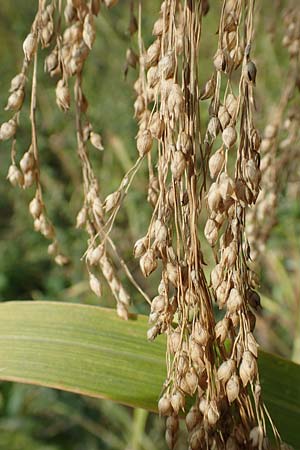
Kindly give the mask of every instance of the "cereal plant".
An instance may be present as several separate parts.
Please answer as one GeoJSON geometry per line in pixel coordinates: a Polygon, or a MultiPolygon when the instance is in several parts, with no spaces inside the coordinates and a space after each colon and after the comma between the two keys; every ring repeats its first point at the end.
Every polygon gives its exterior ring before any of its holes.
{"type": "MultiPolygon", "coordinates": [[[[209,70],[205,68],[207,78],[203,83],[204,59],[201,44],[207,30],[210,7],[208,0],[165,0],[160,3],[152,30],[152,41],[146,45],[145,1],[128,1],[128,48],[124,57],[124,76],[135,73],[133,109],[137,125],[135,162],[120,179],[118,187],[104,198],[100,174],[94,164],[94,153],[107,151],[100,133],[101,125],[92,123],[89,112],[89,100],[84,92],[85,69],[93,55],[95,39],[101,39],[101,29],[95,26],[105,8],[119,8],[118,0],[39,0],[35,17],[23,44],[24,57],[19,73],[12,78],[6,107],[7,119],[0,127],[0,141],[11,141],[11,161],[6,178],[16,188],[28,189],[32,196],[28,207],[34,230],[46,238],[50,257],[60,266],[69,265],[68,251],[61,246],[55,224],[48,212],[43,183],[43,164],[40,155],[37,99],[39,94],[39,66],[53,79],[56,103],[66,121],[73,120],[77,143],[73,158],[78,158],[81,170],[82,205],[74,220],[74,226],[86,232],[86,248],[82,257],[88,276],[91,291],[100,299],[106,282],[115,300],[117,315],[130,323],[133,317],[129,282],[150,307],[147,337],[150,342],[166,337],[165,376],[157,406],[160,416],[165,416],[165,439],[170,450],[176,447],[180,417],[184,416],[188,435],[187,449],[289,449],[278,431],[280,427],[265,404],[258,363],[259,355],[255,330],[257,313],[261,307],[258,271],[260,260],[277,219],[278,199],[285,186],[299,171],[299,109],[300,13],[296,1],[274,11],[282,14],[284,29],[282,44],[289,56],[285,83],[280,88],[280,101],[265,120],[266,126],[261,136],[258,127],[256,84],[264,67],[256,63],[255,44],[261,2],[253,0],[223,0],[218,4],[219,23],[213,46],[214,53],[209,70]],[[122,255],[121,247],[113,235],[114,227],[127,197],[134,189],[134,183],[147,169],[147,195],[141,209],[147,211],[151,220],[133,247],[133,256],[139,261],[140,271],[157,293],[153,298],[146,282],[131,269],[132,261],[122,255]],[[19,147],[19,127],[23,120],[22,111],[28,103],[31,132],[30,145],[25,151],[19,147]],[[214,261],[207,270],[207,260],[214,261]]],[[[268,31],[277,38],[276,25],[268,31]]]]}

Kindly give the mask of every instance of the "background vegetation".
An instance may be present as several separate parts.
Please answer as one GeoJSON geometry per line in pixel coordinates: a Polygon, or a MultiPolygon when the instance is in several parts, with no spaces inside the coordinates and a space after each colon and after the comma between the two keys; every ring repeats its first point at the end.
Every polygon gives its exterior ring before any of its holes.
{"type": "MultiPolygon", "coordinates": [[[[49,215],[57,226],[65,250],[73,262],[65,268],[54,266],[47,255],[47,242],[38,234],[33,232],[27,206],[32,194],[28,192],[13,190],[5,179],[9,163],[9,144],[1,142],[0,163],[0,297],[1,301],[42,299],[98,304],[98,299],[90,292],[84,266],[80,259],[85,249],[85,233],[74,229],[75,216],[81,204],[80,170],[75,151],[75,134],[72,109],[64,118],[55,105],[54,90],[55,81],[48,78],[40,67],[38,99],[39,140],[43,168],[42,178],[49,215]]],[[[156,416],[105,401],[101,401],[49,389],[3,383],[0,392],[0,450],[78,450],[110,449],[145,450],[164,449],[163,424],[156,416]]],[[[94,152],[93,161],[101,169],[100,182],[104,196],[116,187],[122,175],[134,162],[136,151],[134,138],[136,130],[133,114],[133,100],[132,83],[135,78],[135,71],[130,71],[126,81],[123,75],[126,48],[131,44],[126,31],[129,19],[129,1],[123,1],[115,9],[102,13],[97,22],[98,35],[95,46],[85,71],[85,89],[90,102],[90,111],[92,122],[103,137],[105,152],[94,152]]],[[[300,212],[299,191],[296,180],[286,184],[280,198],[277,224],[262,260],[261,273],[264,311],[258,317],[257,336],[263,348],[299,362],[300,316],[300,290],[299,286],[300,264],[300,212]]],[[[264,2],[257,2],[260,9],[257,40],[253,53],[258,69],[257,83],[259,128],[263,129],[280,95],[288,58],[281,46],[280,29],[278,25],[276,37],[265,31],[274,27],[275,11],[264,2]]],[[[6,119],[4,108],[10,80],[19,70],[22,56],[22,41],[27,34],[36,9],[36,1],[2,0],[0,7],[0,123],[6,119]]],[[[138,264],[131,257],[133,244],[146,228],[149,212],[145,205],[146,187],[140,172],[118,218],[113,237],[136,276],[151,295],[154,291],[139,274],[138,264]]],[[[220,2],[213,2],[211,10],[206,19],[208,32],[203,36],[201,75],[203,82],[211,70],[220,2]]],[[[144,2],[144,27],[147,41],[151,40],[150,31],[159,7],[159,1],[144,2]]],[[[18,140],[22,152],[29,146],[29,124],[24,111],[21,117],[21,128],[18,140]]],[[[147,313],[144,301],[133,292],[135,311],[147,313]]],[[[103,296],[105,306],[114,306],[108,289],[103,296]]],[[[281,1],[276,15],[281,12],[286,2],[281,1]]]]}

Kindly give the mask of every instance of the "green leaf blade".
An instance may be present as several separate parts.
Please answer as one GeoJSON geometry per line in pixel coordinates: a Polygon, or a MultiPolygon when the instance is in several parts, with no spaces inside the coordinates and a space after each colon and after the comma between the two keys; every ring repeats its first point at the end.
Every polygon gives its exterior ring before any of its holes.
{"type": "MultiPolygon", "coordinates": [[[[0,306],[0,379],[10,381],[35,384],[64,390],[95,397],[108,399],[131,406],[157,411],[157,402],[165,377],[165,340],[163,336],[151,343],[147,342],[146,335],[148,325],[146,317],[140,316],[135,320],[124,322],[117,317],[115,311],[103,308],[76,304],[49,302],[23,302],[4,302],[0,306]]],[[[259,363],[264,399],[276,424],[284,439],[296,448],[300,448],[299,428],[300,418],[300,366],[269,354],[260,351],[259,363]]]]}

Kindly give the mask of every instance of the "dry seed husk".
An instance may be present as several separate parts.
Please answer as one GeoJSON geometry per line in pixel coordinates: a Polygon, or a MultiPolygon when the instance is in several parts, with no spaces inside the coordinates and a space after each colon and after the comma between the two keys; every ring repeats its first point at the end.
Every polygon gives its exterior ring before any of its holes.
{"type": "Polygon", "coordinates": [[[102,144],[102,140],[101,135],[92,131],[91,130],[90,137],[90,141],[93,146],[99,150],[104,150],[104,148],[102,144]]]}
{"type": "Polygon", "coordinates": [[[226,385],[226,393],[229,403],[231,403],[235,401],[238,397],[239,396],[240,386],[239,377],[235,374],[233,374],[228,381],[226,385]]]}
{"type": "Polygon", "coordinates": [[[226,68],[227,63],[226,59],[226,55],[224,51],[222,49],[218,49],[215,55],[214,54],[213,62],[215,67],[217,71],[224,71],[226,68]]]}
{"type": "Polygon", "coordinates": [[[250,332],[248,332],[247,335],[247,343],[248,349],[257,359],[258,355],[258,345],[252,333],[250,332]]]}
{"type": "Polygon", "coordinates": [[[232,195],[234,191],[234,183],[232,179],[224,172],[223,172],[220,177],[219,184],[219,191],[221,196],[224,201],[228,200],[232,195]]]}
{"type": "Polygon", "coordinates": [[[173,450],[177,440],[177,433],[172,430],[171,430],[168,428],[166,428],[165,435],[165,440],[167,445],[170,450],[173,450]]]}
{"type": "Polygon", "coordinates": [[[256,77],[257,70],[255,65],[253,61],[249,60],[244,67],[244,75],[247,82],[252,84],[255,85],[256,77]]]}
{"type": "Polygon", "coordinates": [[[179,426],[179,420],[178,416],[172,415],[168,417],[166,421],[166,428],[172,430],[174,432],[176,432],[178,430],[179,426]]]}
{"type": "Polygon", "coordinates": [[[200,95],[200,99],[203,100],[210,98],[214,93],[216,85],[216,83],[214,77],[213,77],[209,80],[208,80],[202,89],[200,95]]]}
{"type": "Polygon", "coordinates": [[[236,366],[236,364],[234,360],[233,359],[229,359],[229,360],[224,361],[218,369],[217,374],[218,379],[224,383],[225,384],[233,374],[235,370],[236,366]]]}
{"type": "Polygon", "coordinates": [[[91,49],[93,45],[95,40],[96,34],[93,18],[92,14],[87,14],[84,20],[84,23],[82,36],[85,43],[88,47],[90,49],[91,49]]]}
{"type": "Polygon", "coordinates": [[[228,312],[233,313],[234,313],[240,309],[242,307],[243,301],[242,297],[239,292],[236,288],[232,288],[230,291],[228,299],[226,303],[226,305],[228,312]]]}
{"type": "Polygon", "coordinates": [[[245,165],[245,174],[246,178],[254,187],[258,187],[258,185],[260,181],[261,175],[260,171],[255,162],[253,159],[248,159],[245,165]]]}
{"type": "Polygon", "coordinates": [[[169,114],[174,115],[176,121],[178,119],[180,115],[183,111],[184,101],[184,99],[181,87],[177,84],[176,83],[172,83],[171,89],[169,94],[168,96],[167,105],[169,114]]]}
{"type": "Polygon", "coordinates": [[[29,211],[33,218],[38,218],[40,215],[42,211],[42,204],[39,198],[37,197],[36,197],[30,202],[29,207],[29,211]]]}
{"type": "Polygon", "coordinates": [[[150,122],[149,128],[153,137],[157,138],[155,139],[160,139],[162,136],[164,129],[164,123],[162,119],[161,121],[160,115],[158,111],[156,111],[152,116],[150,122]]]}
{"type": "Polygon", "coordinates": [[[221,343],[225,342],[225,341],[228,336],[228,332],[230,328],[230,319],[226,317],[225,318],[218,322],[217,323],[215,327],[215,333],[216,337],[221,343]]]}
{"type": "Polygon", "coordinates": [[[15,135],[17,127],[15,120],[11,119],[7,122],[5,122],[1,124],[0,131],[0,140],[7,140],[11,138],[15,135]]]}
{"type": "Polygon", "coordinates": [[[12,92],[24,87],[26,79],[26,76],[23,74],[25,73],[18,73],[11,81],[11,85],[9,91],[10,92],[12,92]]]}
{"type": "Polygon", "coordinates": [[[220,129],[220,123],[218,118],[216,117],[212,117],[209,121],[208,125],[207,130],[210,136],[214,139],[216,139],[217,136],[220,129]]]}
{"type": "Polygon", "coordinates": [[[165,244],[167,240],[168,234],[168,230],[166,226],[161,220],[157,219],[154,226],[154,234],[156,241],[162,244],[165,244]]]}
{"type": "Polygon", "coordinates": [[[23,174],[24,176],[24,178],[22,186],[24,189],[27,188],[32,187],[36,180],[36,175],[34,171],[33,170],[29,170],[23,174]]]}
{"type": "Polygon", "coordinates": [[[164,57],[159,60],[158,67],[159,75],[166,79],[173,77],[175,71],[176,63],[174,51],[169,51],[164,57]]]}
{"type": "Polygon", "coordinates": [[[180,180],[185,170],[186,166],[186,162],[184,154],[180,151],[175,151],[171,164],[171,171],[173,176],[176,180],[180,180]]]}
{"type": "MultiPolygon", "coordinates": [[[[147,83],[150,88],[154,88],[157,84],[158,83],[160,78],[159,79],[158,67],[156,66],[151,66],[147,72],[147,83]]],[[[159,114],[157,111],[153,114],[159,114]]]]}
{"type": "Polygon", "coordinates": [[[158,312],[158,313],[163,311],[165,307],[166,302],[165,301],[165,297],[162,295],[158,295],[152,300],[151,305],[151,312],[158,312]]]}
{"type": "Polygon", "coordinates": [[[20,170],[19,170],[15,164],[11,164],[13,165],[10,165],[7,176],[7,178],[12,185],[13,186],[17,186],[17,185],[21,187],[23,185],[24,179],[23,175],[20,170]]]}
{"type": "Polygon", "coordinates": [[[193,338],[196,343],[200,345],[206,345],[209,339],[209,334],[207,330],[205,329],[203,325],[198,322],[195,325],[192,335],[193,338]]]}
{"type": "Polygon", "coordinates": [[[235,143],[237,139],[237,133],[234,127],[230,126],[228,126],[223,130],[222,137],[223,142],[226,147],[226,148],[230,149],[235,143]]]}
{"type": "Polygon", "coordinates": [[[173,263],[169,262],[168,262],[166,266],[166,272],[168,279],[175,287],[177,286],[178,278],[178,270],[176,266],[173,263]]]}
{"type": "Polygon", "coordinates": [[[152,147],[153,139],[150,130],[147,129],[138,135],[137,140],[137,148],[140,156],[142,157],[148,153],[151,149],[152,147]]]}
{"type": "Polygon", "coordinates": [[[207,420],[209,424],[209,425],[214,426],[217,422],[219,420],[220,414],[218,410],[217,405],[215,401],[211,401],[207,409],[207,420]]]}
{"type": "Polygon", "coordinates": [[[148,239],[145,237],[138,239],[135,244],[134,247],[133,253],[135,258],[141,257],[146,251],[148,239]]]}
{"type": "Polygon", "coordinates": [[[189,390],[189,394],[192,395],[194,394],[197,388],[198,384],[198,377],[196,373],[195,369],[191,368],[186,374],[185,376],[185,380],[188,386],[189,390]]]}
{"type": "Polygon", "coordinates": [[[26,60],[29,61],[31,60],[37,48],[37,40],[36,36],[32,33],[29,33],[25,39],[23,43],[23,49],[26,60]]]}
{"type": "Polygon", "coordinates": [[[244,388],[248,383],[249,381],[253,381],[253,380],[257,373],[257,363],[255,358],[251,352],[249,351],[245,351],[242,357],[242,361],[239,370],[240,377],[242,381],[244,388]]]}
{"type": "Polygon", "coordinates": [[[211,246],[214,246],[216,243],[218,239],[218,229],[217,225],[215,221],[211,219],[208,219],[205,226],[204,231],[204,235],[207,240],[211,246]]]}
{"type": "Polygon", "coordinates": [[[56,88],[56,102],[58,106],[62,111],[66,112],[70,107],[70,93],[68,87],[65,83],[66,82],[62,79],[58,81],[56,88]]]}
{"type": "Polygon", "coordinates": [[[183,394],[179,391],[177,391],[171,395],[171,403],[173,410],[176,414],[178,414],[180,410],[184,408],[185,404],[185,398],[183,394]]]}
{"type": "Polygon", "coordinates": [[[192,406],[186,416],[185,421],[187,428],[187,429],[190,433],[195,427],[200,420],[200,415],[199,410],[196,406],[192,406]]]}
{"type": "Polygon", "coordinates": [[[92,248],[90,252],[88,252],[88,260],[91,265],[97,265],[103,256],[105,252],[103,245],[99,244],[96,248],[92,248]]]}
{"type": "Polygon", "coordinates": [[[23,156],[21,160],[20,161],[20,167],[22,171],[25,175],[26,172],[28,172],[33,169],[35,165],[35,160],[32,151],[27,151],[23,156]]]}
{"type": "Polygon", "coordinates": [[[234,95],[230,93],[231,94],[228,94],[226,98],[225,105],[227,109],[227,110],[231,117],[232,117],[236,114],[237,106],[237,100],[234,95]]]}
{"type": "Polygon", "coordinates": [[[154,36],[158,36],[162,35],[162,34],[165,28],[165,31],[167,31],[169,22],[164,22],[163,18],[161,16],[154,24],[152,31],[152,33],[154,36]]]}
{"type": "Polygon", "coordinates": [[[149,47],[147,50],[146,57],[146,65],[147,67],[156,66],[157,63],[159,59],[161,47],[161,44],[160,39],[156,39],[149,47]]]}
{"type": "MultiPolygon", "coordinates": [[[[144,98],[142,95],[138,95],[134,103],[134,116],[139,119],[143,119],[143,115],[145,111],[146,106],[144,98]]],[[[144,129],[146,129],[146,126],[148,122],[147,118],[145,121],[144,119],[145,125],[144,129]]],[[[140,129],[141,131],[141,126],[140,129]]]]}
{"type": "Polygon", "coordinates": [[[237,245],[235,241],[233,241],[229,246],[224,249],[221,260],[221,264],[226,267],[231,267],[235,264],[237,257],[238,252],[237,249],[237,245]]]}
{"type": "Polygon", "coordinates": [[[230,283],[229,285],[228,281],[224,280],[218,287],[215,292],[216,296],[216,298],[219,309],[223,309],[227,301],[229,293],[230,287],[230,283]]]}
{"type": "Polygon", "coordinates": [[[144,276],[147,277],[156,269],[158,264],[157,261],[154,250],[150,248],[145,253],[141,258],[140,261],[140,267],[144,276]]]}
{"type": "Polygon", "coordinates": [[[8,110],[19,111],[21,108],[22,107],[25,95],[23,88],[21,88],[16,91],[12,92],[9,97],[8,100],[6,107],[3,109],[8,110]]]}
{"type": "Polygon", "coordinates": [[[220,203],[222,200],[222,199],[218,185],[215,183],[212,184],[207,197],[207,201],[208,207],[211,212],[213,211],[217,211],[219,209],[220,203]]]}
{"type": "Polygon", "coordinates": [[[103,205],[106,213],[107,213],[112,210],[119,204],[121,196],[121,192],[119,190],[108,195],[105,200],[103,205]]]}
{"type": "Polygon", "coordinates": [[[51,73],[53,71],[58,67],[58,52],[56,48],[45,58],[44,65],[44,71],[47,72],[51,73]]]}
{"type": "Polygon", "coordinates": [[[223,278],[223,269],[221,265],[219,264],[217,264],[213,269],[211,273],[211,283],[214,290],[216,290],[221,283],[223,278]]]}
{"type": "Polygon", "coordinates": [[[223,130],[226,128],[230,121],[230,115],[226,107],[226,106],[221,105],[219,108],[218,113],[218,117],[221,127],[222,131],[223,130]]]}

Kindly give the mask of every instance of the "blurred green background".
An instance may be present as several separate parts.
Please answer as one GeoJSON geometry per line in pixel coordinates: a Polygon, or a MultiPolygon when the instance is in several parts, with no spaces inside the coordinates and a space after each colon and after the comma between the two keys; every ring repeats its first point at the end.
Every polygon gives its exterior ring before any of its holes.
{"type": "MultiPolygon", "coordinates": [[[[54,81],[43,73],[43,60],[47,50],[40,53],[38,92],[38,126],[44,195],[49,215],[55,224],[64,250],[71,258],[72,263],[64,268],[56,267],[47,255],[47,241],[33,230],[27,206],[33,195],[33,190],[24,191],[11,187],[6,178],[9,163],[9,142],[0,143],[0,301],[42,299],[98,304],[98,299],[90,293],[84,264],[80,259],[86,248],[86,233],[74,229],[76,213],[81,206],[80,168],[76,153],[74,118],[74,109],[64,115],[55,106],[54,81]]],[[[166,449],[163,437],[164,422],[151,414],[114,404],[108,401],[100,401],[53,390],[7,383],[2,383],[0,393],[0,450],[93,450],[100,449],[155,450],[166,449]]],[[[129,18],[129,1],[125,0],[108,12],[104,6],[97,22],[97,36],[96,43],[85,67],[84,89],[89,101],[89,113],[94,130],[102,134],[105,149],[102,153],[91,149],[91,158],[98,174],[103,198],[117,187],[122,176],[133,164],[136,158],[135,135],[137,130],[133,115],[134,94],[132,86],[137,74],[131,69],[125,81],[123,75],[126,47],[136,48],[136,41],[131,42],[127,33],[129,18]]],[[[295,343],[300,340],[300,290],[299,286],[300,264],[300,211],[299,190],[293,188],[293,181],[286,181],[284,190],[280,194],[278,221],[263,257],[260,269],[264,309],[258,318],[257,335],[263,348],[297,360],[295,343]]],[[[282,28],[278,25],[275,39],[265,31],[274,23],[274,11],[264,2],[258,2],[257,36],[253,56],[258,68],[257,89],[257,126],[262,131],[279,98],[288,64],[288,56],[281,46],[282,28]]],[[[2,0],[0,6],[0,123],[8,119],[8,114],[3,111],[11,78],[20,70],[22,58],[22,42],[29,31],[38,1],[2,0]]],[[[140,274],[137,262],[131,256],[133,243],[145,233],[151,210],[146,205],[146,167],[142,166],[116,222],[113,237],[135,276],[151,296],[155,294],[156,279],[146,284],[140,274]]],[[[212,59],[216,45],[216,33],[221,2],[215,2],[204,22],[203,42],[201,48],[200,73],[201,83],[208,78],[212,70],[212,59]]],[[[146,45],[151,42],[151,30],[159,9],[158,0],[143,1],[143,25],[146,45]]],[[[18,158],[29,147],[30,139],[27,103],[22,112],[17,144],[18,158]]],[[[132,294],[134,301],[133,311],[147,313],[146,303],[132,290],[121,270],[119,275],[132,294]]],[[[114,302],[109,290],[104,288],[103,306],[114,307],[114,302]]],[[[276,15],[280,13],[287,2],[282,1],[276,15]]],[[[178,448],[185,448],[183,436],[178,448]]],[[[207,116],[203,113],[204,124],[207,116]]],[[[207,253],[208,262],[211,256],[207,253]]]]}

